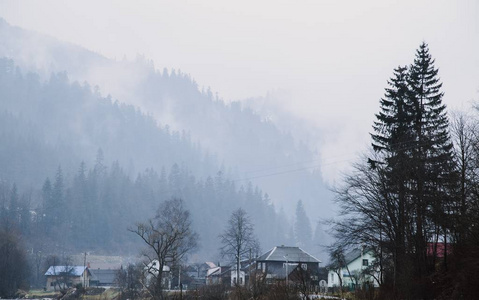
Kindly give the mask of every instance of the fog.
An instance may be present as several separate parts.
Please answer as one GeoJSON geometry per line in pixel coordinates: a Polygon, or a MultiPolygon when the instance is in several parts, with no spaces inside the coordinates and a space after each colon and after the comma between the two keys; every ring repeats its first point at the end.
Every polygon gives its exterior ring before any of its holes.
{"type": "MultiPolygon", "coordinates": [[[[328,258],[324,246],[331,242],[324,221],[335,217],[337,212],[331,191],[369,146],[373,121],[393,69],[413,62],[415,49],[424,41],[428,43],[443,85],[444,101],[449,110],[469,110],[476,100],[479,83],[479,4],[475,1],[452,2],[448,1],[243,1],[237,4],[218,1],[23,1],[0,1],[0,91],[1,135],[5,142],[1,151],[0,191],[6,204],[17,192],[24,209],[44,213],[47,183],[60,185],[67,204],[56,213],[79,214],[78,223],[73,223],[66,237],[71,245],[61,245],[62,251],[96,251],[115,254],[106,249],[124,243],[124,254],[131,254],[138,250],[132,238],[123,235],[131,224],[151,216],[158,202],[180,196],[192,211],[193,224],[201,231],[201,249],[195,255],[197,260],[217,259],[217,237],[230,212],[241,206],[251,215],[264,250],[279,244],[301,245],[325,262],[328,258]],[[93,219],[98,220],[101,232],[92,225],[83,231],[78,230],[93,219]],[[299,214],[306,220],[303,231],[296,229],[299,214]],[[89,233],[96,238],[88,244],[89,233]],[[86,205],[73,204],[83,199],[86,205]],[[111,237],[103,242],[101,235],[111,237]]],[[[54,243],[62,224],[44,221],[51,225],[48,238],[54,243]]]]}
{"type": "MultiPolygon", "coordinates": [[[[139,54],[154,61],[158,68],[180,69],[193,76],[200,86],[210,87],[226,101],[238,100],[261,96],[278,89],[289,91],[291,97],[275,99],[275,104],[320,127],[324,138],[316,144],[323,154],[323,161],[331,163],[322,169],[330,183],[338,178],[339,171],[347,165],[338,162],[356,157],[355,152],[366,145],[373,117],[387,80],[395,66],[409,63],[413,56],[413,50],[424,40],[428,42],[440,68],[440,75],[444,82],[445,102],[449,107],[463,107],[476,98],[478,61],[475,54],[479,48],[477,14],[479,10],[477,1],[434,1],[243,1],[239,3],[216,1],[191,2],[187,1],[101,1],[67,1],[2,1],[0,8],[3,17],[14,25],[38,31],[85,47],[108,57],[120,60],[125,56],[132,60],[139,54]]],[[[110,92],[106,86],[101,89],[110,92]]]]}
{"type": "MultiPolygon", "coordinates": [[[[173,197],[181,197],[193,211],[194,227],[203,233],[201,250],[194,257],[216,259],[216,239],[229,212],[238,207],[244,207],[258,228],[257,232],[265,248],[280,244],[302,244],[318,254],[324,251],[322,246],[328,243],[326,228],[319,223],[332,214],[331,195],[321,174],[320,156],[311,143],[312,137],[307,123],[299,120],[289,113],[266,105],[268,97],[247,100],[243,102],[225,102],[209,88],[200,88],[193,78],[179,70],[157,69],[152,61],[140,55],[134,59],[111,60],[89,50],[34,32],[15,27],[3,20],[0,24],[0,48],[2,72],[2,101],[5,143],[2,153],[4,167],[1,173],[4,195],[19,193],[24,206],[37,210],[39,214],[78,214],[76,218],[80,224],[72,224],[66,236],[69,243],[63,251],[76,251],[85,247],[101,251],[123,241],[125,254],[137,248],[125,228],[150,216],[158,202],[173,197]],[[310,231],[305,240],[292,232],[296,218],[296,207],[301,200],[307,212],[306,222],[310,231]],[[52,210],[43,191],[54,179],[59,190],[56,210],[52,210]],[[103,218],[103,231],[93,230],[103,218]],[[91,224],[92,228],[77,232],[86,223],[91,224]],[[313,242],[312,224],[315,230],[314,237],[321,241],[313,242]],[[88,237],[98,241],[85,242],[88,237]],[[77,200],[85,206],[73,204],[77,200]],[[115,190],[122,185],[124,191],[115,190]]],[[[59,231],[60,225],[45,221],[59,231]]],[[[38,243],[32,238],[28,243],[38,243]]]]}

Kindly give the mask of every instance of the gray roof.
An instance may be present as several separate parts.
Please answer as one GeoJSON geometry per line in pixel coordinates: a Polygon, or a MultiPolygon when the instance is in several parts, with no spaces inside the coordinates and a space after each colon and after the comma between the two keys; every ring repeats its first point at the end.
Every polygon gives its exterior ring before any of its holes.
{"type": "Polygon", "coordinates": [[[344,257],[346,264],[349,264],[356,259],[361,256],[361,249],[357,248],[358,249],[354,249],[346,254],[345,255],[344,257]]]}
{"type": "Polygon", "coordinates": [[[293,263],[297,263],[301,262],[305,263],[312,262],[316,263],[320,263],[321,261],[311,255],[298,247],[280,246],[276,246],[259,257],[256,261],[274,261],[287,262],[286,261],[293,263]]]}
{"type": "Polygon", "coordinates": [[[371,248],[364,248],[362,251],[361,248],[356,248],[344,255],[344,256],[346,264],[349,264],[358,258],[362,256],[362,254],[369,253],[373,252],[372,251],[371,248]]]}
{"type": "Polygon", "coordinates": [[[57,276],[65,273],[69,273],[72,276],[82,276],[83,272],[88,268],[84,266],[50,266],[46,273],[45,272],[45,276],[57,276]]]}
{"type": "MultiPolygon", "coordinates": [[[[344,254],[344,262],[347,266],[348,265],[360,257],[361,257],[363,253],[367,253],[372,251],[371,249],[367,249],[367,248],[362,251],[360,248],[355,248],[348,252],[349,253],[344,254]]],[[[338,266],[338,262],[336,261],[332,261],[330,267],[337,268],[338,266]]]]}

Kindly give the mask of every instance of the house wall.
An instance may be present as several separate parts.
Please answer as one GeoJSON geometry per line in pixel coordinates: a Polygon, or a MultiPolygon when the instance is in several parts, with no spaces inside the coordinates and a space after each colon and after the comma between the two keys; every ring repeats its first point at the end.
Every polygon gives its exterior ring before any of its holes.
{"type": "Polygon", "coordinates": [[[85,287],[89,287],[89,279],[87,279],[84,281],[83,280],[84,277],[82,276],[78,276],[80,277],[74,277],[72,280],[72,286],[76,286],[77,284],[81,284],[83,287],[83,285],[85,281],[85,287]]]}
{"type": "Polygon", "coordinates": [[[288,271],[285,265],[287,261],[258,261],[256,264],[256,270],[260,270],[267,274],[270,274],[266,277],[270,279],[280,278],[285,279],[286,270],[289,273],[295,269],[298,264],[306,264],[306,268],[311,274],[311,275],[315,276],[315,281],[319,280],[318,279],[319,271],[319,264],[312,262],[304,263],[292,262],[288,262],[288,271]]]}
{"type": "MultiPolygon", "coordinates": [[[[172,275],[170,271],[163,271],[162,279],[162,283],[163,289],[167,289],[170,290],[171,288],[172,275]]],[[[156,277],[147,271],[147,267],[145,267],[145,272],[144,274],[146,278],[146,284],[149,285],[153,283],[156,279],[156,277]]]]}
{"type": "MultiPolygon", "coordinates": [[[[348,275],[350,272],[352,276],[358,275],[367,267],[363,265],[363,260],[366,259],[368,260],[368,264],[371,265],[375,259],[370,252],[366,252],[348,264],[348,268],[342,268],[340,272],[341,276],[342,282],[343,287],[351,287],[356,281],[348,275]]],[[[331,270],[328,273],[328,287],[340,287],[340,280],[338,274],[331,270]]],[[[366,281],[373,281],[373,285],[378,288],[379,286],[378,282],[368,275],[366,278],[362,278],[359,276],[363,280],[358,280],[358,284],[362,284],[366,281]]],[[[377,276],[378,272],[375,272],[377,276]]]]}
{"type": "MultiPolygon", "coordinates": [[[[87,271],[85,271],[82,276],[73,276],[70,278],[71,284],[71,286],[75,286],[80,283],[83,287],[83,283],[85,283],[85,287],[89,287],[90,277],[87,271]],[[85,282],[84,280],[85,276],[86,276],[85,282]]],[[[58,288],[58,284],[54,284],[60,279],[62,282],[63,278],[62,276],[47,276],[46,290],[49,291],[53,291],[58,288]]],[[[60,287],[62,288],[66,288],[68,287],[62,286],[60,287]]]]}
{"type": "Polygon", "coordinates": [[[47,277],[46,290],[49,291],[54,291],[57,287],[53,284],[56,280],[57,279],[51,276],[49,276],[47,277]]]}
{"type": "Polygon", "coordinates": [[[213,285],[220,284],[221,282],[220,277],[218,276],[210,276],[206,277],[206,285],[213,285]]]}
{"type": "MultiPolygon", "coordinates": [[[[236,285],[236,282],[237,274],[236,270],[231,270],[231,280],[230,282],[232,287],[236,285]]],[[[239,285],[244,286],[245,284],[245,273],[244,271],[240,271],[240,278],[239,285]]]]}

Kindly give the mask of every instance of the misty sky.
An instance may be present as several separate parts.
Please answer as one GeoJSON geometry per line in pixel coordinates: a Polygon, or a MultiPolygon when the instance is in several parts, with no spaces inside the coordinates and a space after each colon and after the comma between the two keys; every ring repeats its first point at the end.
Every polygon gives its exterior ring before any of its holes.
{"type": "Polygon", "coordinates": [[[138,53],[153,60],[157,68],[174,68],[190,74],[202,86],[209,86],[226,101],[265,95],[269,92],[287,95],[278,97],[281,105],[303,118],[313,121],[324,129],[323,138],[318,144],[323,153],[326,175],[334,176],[341,161],[355,157],[355,153],[369,143],[369,133],[388,79],[396,66],[412,63],[415,50],[423,40],[428,43],[444,84],[445,102],[450,109],[469,109],[473,100],[478,100],[479,71],[479,1],[340,1],[336,0],[254,1],[183,1],[124,1],[0,0],[0,16],[12,25],[34,30],[85,47],[113,59],[134,59],[138,53]]]}

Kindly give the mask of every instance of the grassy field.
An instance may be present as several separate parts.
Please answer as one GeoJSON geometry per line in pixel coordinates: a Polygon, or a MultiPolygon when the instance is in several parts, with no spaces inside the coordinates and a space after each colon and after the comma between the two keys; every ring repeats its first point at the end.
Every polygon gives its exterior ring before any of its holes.
{"type": "Polygon", "coordinates": [[[31,290],[27,293],[26,298],[42,299],[43,298],[56,298],[61,295],[61,293],[57,291],[44,291],[43,289],[40,289],[36,290],[31,290]]]}
{"type": "MultiPolygon", "coordinates": [[[[78,299],[91,300],[112,300],[117,298],[119,293],[117,289],[105,289],[89,288],[84,295],[83,295],[78,299]]],[[[47,298],[56,299],[62,295],[59,291],[46,291],[39,289],[37,290],[30,290],[25,297],[29,299],[43,299],[47,298]]]]}

